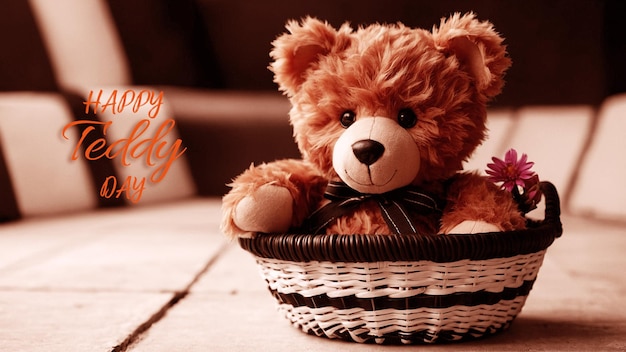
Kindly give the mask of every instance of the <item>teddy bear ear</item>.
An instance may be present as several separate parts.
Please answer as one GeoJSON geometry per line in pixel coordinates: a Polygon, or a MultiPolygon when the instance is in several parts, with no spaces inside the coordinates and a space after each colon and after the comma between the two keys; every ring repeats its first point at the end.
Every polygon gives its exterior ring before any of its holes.
{"type": "Polygon", "coordinates": [[[490,22],[477,20],[474,13],[464,14],[456,13],[446,19],[442,19],[439,28],[433,28],[433,38],[438,49],[447,54],[456,56],[462,69],[466,71],[474,78],[477,89],[488,97],[492,97],[500,93],[504,82],[503,78],[506,70],[510,67],[511,61],[506,52],[506,47],[503,43],[503,39],[494,29],[490,22]]]}
{"type": "Polygon", "coordinates": [[[288,32],[280,36],[272,43],[274,49],[269,53],[273,60],[269,67],[274,74],[274,82],[278,83],[281,90],[291,96],[295,94],[306,78],[307,70],[318,62],[322,57],[331,53],[338,53],[346,49],[349,45],[351,28],[346,23],[337,31],[327,23],[307,16],[301,22],[293,21],[288,22],[286,26],[288,32]]]}

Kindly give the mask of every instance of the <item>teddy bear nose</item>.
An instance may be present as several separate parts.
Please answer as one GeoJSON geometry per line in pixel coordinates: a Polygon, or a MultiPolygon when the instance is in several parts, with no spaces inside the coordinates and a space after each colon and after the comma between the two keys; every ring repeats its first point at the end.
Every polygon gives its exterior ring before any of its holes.
{"type": "Polygon", "coordinates": [[[353,152],[357,159],[362,163],[369,166],[375,163],[383,154],[385,149],[383,145],[375,140],[368,139],[366,140],[362,140],[355,142],[352,146],[353,152]]]}

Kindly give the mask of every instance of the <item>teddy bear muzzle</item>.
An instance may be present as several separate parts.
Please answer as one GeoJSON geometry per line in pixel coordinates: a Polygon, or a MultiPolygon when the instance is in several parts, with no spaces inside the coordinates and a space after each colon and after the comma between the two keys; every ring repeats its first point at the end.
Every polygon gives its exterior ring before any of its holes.
{"type": "Polygon", "coordinates": [[[333,151],[333,168],[340,178],[350,187],[362,193],[379,194],[409,185],[416,178],[420,168],[420,155],[419,150],[411,134],[394,120],[384,117],[366,117],[359,119],[344,131],[335,144],[333,151]]]}

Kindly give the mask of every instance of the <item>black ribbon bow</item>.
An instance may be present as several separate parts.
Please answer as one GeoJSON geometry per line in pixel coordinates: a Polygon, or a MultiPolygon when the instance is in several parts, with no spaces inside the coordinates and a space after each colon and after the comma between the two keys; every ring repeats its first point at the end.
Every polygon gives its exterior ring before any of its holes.
{"type": "Polygon", "coordinates": [[[367,200],[375,200],[379,206],[383,217],[391,231],[397,234],[418,234],[418,226],[414,222],[414,214],[429,215],[435,214],[438,223],[444,205],[444,201],[422,191],[418,187],[408,186],[381,194],[365,194],[352,189],[343,182],[331,181],[327,186],[324,197],[332,201],[318,209],[306,220],[302,227],[307,233],[317,234],[337,218],[351,211],[367,200]]]}

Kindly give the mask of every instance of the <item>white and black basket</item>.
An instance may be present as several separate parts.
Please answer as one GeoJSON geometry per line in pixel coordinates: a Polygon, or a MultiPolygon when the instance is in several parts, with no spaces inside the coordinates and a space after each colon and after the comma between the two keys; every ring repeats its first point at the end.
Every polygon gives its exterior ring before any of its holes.
{"type": "Polygon", "coordinates": [[[541,186],[546,202],[545,219],[541,221],[528,220],[527,229],[509,232],[431,236],[407,235],[379,235],[343,234],[325,235],[261,234],[251,238],[240,238],[239,244],[255,257],[270,291],[277,301],[279,310],[297,327],[310,334],[365,343],[406,344],[460,341],[489,335],[506,329],[520,312],[533,285],[547,249],[562,232],[558,193],[552,184],[543,181],[541,186]]]}

